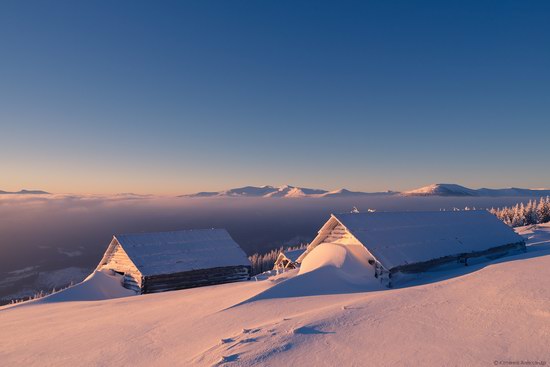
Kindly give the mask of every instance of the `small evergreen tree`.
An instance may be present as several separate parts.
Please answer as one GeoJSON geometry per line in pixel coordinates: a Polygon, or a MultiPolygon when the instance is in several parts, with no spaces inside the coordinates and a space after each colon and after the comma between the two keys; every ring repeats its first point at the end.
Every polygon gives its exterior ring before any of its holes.
{"type": "Polygon", "coordinates": [[[543,223],[550,222],[550,197],[547,196],[546,198],[541,198],[537,206],[536,212],[537,218],[539,223],[543,223]]]}

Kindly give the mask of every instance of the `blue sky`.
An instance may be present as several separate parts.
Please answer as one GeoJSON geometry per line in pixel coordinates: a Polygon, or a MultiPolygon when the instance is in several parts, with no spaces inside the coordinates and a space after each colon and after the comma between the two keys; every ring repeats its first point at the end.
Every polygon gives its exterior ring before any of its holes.
{"type": "Polygon", "coordinates": [[[471,186],[512,186],[535,187],[550,186],[549,160],[550,152],[550,3],[546,1],[376,1],[347,2],[243,1],[190,1],[186,2],[94,1],[4,1],[0,3],[0,189],[39,188],[56,192],[114,193],[131,191],[142,193],[173,194],[204,190],[216,190],[240,185],[287,184],[333,189],[343,187],[360,190],[403,190],[434,182],[455,182],[471,186]]]}

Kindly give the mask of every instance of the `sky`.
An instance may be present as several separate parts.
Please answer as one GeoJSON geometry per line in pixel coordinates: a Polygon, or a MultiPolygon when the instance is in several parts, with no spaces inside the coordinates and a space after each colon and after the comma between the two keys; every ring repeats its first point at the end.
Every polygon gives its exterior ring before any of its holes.
{"type": "Polygon", "coordinates": [[[330,189],[345,188],[364,191],[405,190],[437,182],[452,182],[474,187],[550,187],[550,2],[544,1],[177,1],[5,1],[0,2],[0,190],[38,189],[62,193],[109,193],[128,192],[168,195],[217,190],[246,185],[291,185],[330,189]]]}

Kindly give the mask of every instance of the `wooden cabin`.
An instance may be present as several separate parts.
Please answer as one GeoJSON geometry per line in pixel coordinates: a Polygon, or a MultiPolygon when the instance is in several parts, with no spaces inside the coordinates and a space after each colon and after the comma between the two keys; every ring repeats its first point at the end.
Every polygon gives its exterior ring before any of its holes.
{"type": "Polygon", "coordinates": [[[281,251],[278,256],[274,264],[274,270],[284,270],[295,269],[299,267],[298,258],[304,253],[304,249],[298,249],[300,250],[285,251],[281,251]]]}
{"type": "Polygon", "coordinates": [[[525,250],[525,240],[511,228],[485,210],[468,211],[406,212],[380,212],[333,214],[320,230],[318,234],[298,260],[300,262],[319,245],[323,243],[332,243],[350,247],[351,252],[362,251],[369,257],[368,263],[373,267],[373,275],[390,287],[396,275],[404,273],[418,273],[446,263],[459,262],[468,265],[468,259],[480,257],[497,258],[515,250],[525,250]]]}
{"type": "Polygon", "coordinates": [[[123,286],[142,294],[211,285],[245,280],[249,279],[251,271],[251,264],[246,255],[225,229],[204,229],[169,232],[126,234],[114,236],[97,268],[98,270],[109,269],[123,275],[123,286]]]}

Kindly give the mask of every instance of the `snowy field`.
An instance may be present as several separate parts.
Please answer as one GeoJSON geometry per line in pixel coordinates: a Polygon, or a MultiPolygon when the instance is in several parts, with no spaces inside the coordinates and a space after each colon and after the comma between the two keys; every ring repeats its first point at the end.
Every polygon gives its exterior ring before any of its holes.
{"type": "Polygon", "coordinates": [[[366,277],[357,259],[338,246],[326,246],[308,256],[301,269],[260,280],[141,296],[128,296],[130,292],[119,287],[117,277],[97,272],[83,283],[38,301],[0,308],[0,361],[2,366],[96,366],[119,365],[146,366],[271,366],[282,365],[317,366],[384,366],[407,365],[436,366],[490,366],[500,363],[528,361],[550,363],[550,224],[535,228],[519,228],[520,234],[529,239],[527,253],[469,266],[422,274],[404,287],[395,289],[384,289],[372,278],[366,277]]]}

